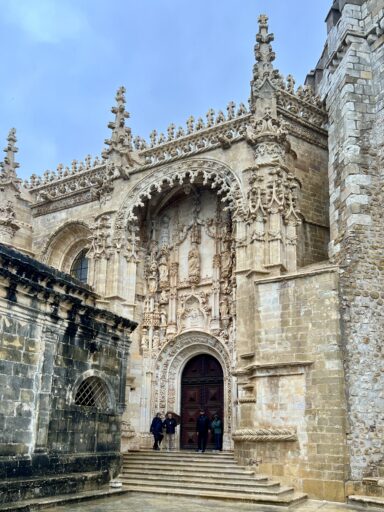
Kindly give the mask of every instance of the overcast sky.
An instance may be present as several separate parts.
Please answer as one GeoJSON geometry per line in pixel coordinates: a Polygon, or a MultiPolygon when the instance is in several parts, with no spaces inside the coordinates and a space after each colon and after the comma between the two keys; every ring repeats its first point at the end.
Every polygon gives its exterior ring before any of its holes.
{"type": "Polygon", "coordinates": [[[47,169],[56,169],[58,162],[68,166],[73,158],[82,160],[86,154],[99,155],[109,134],[107,124],[113,117],[110,111],[117,87],[126,86],[127,109],[132,115],[128,121],[134,134],[147,138],[151,130],[164,131],[170,123],[183,124],[189,116],[204,116],[209,108],[225,110],[228,101],[247,102],[254,58],[253,49],[259,13],[267,13],[271,30],[275,35],[274,47],[277,57],[274,65],[285,75],[292,73],[298,84],[303,82],[308,71],[315,66],[324,45],[326,33],[324,20],[332,0],[34,0],[0,0],[0,41],[2,69],[0,91],[0,148],[4,147],[9,129],[14,126],[17,131],[21,177],[27,177],[34,173],[41,174],[47,169]]]}

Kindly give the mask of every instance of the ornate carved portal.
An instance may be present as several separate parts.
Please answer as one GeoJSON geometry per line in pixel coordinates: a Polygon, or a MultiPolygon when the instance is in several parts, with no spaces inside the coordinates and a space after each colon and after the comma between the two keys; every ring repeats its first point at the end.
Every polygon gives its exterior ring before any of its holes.
{"type": "MultiPolygon", "coordinates": [[[[135,238],[135,258],[133,263],[136,267],[135,299],[142,319],[138,332],[141,353],[146,371],[146,377],[142,398],[150,407],[151,414],[159,410],[163,412],[170,409],[180,413],[180,393],[182,368],[193,355],[210,354],[218,360],[223,369],[225,383],[224,390],[224,419],[226,430],[223,443],[229,448],[232,416],[231,406],[232,402],[231,366],[235,363],[234,348],[236,321],[235,302],[236,298],[235,259],[235,227],[232,221],[234,206],[229,190],[230,185],[224,183],[224,172],[212,174],[208,161],[206,168],[180,172],[179,178],[172,174],[172,182],[167,184],[163,175],[157,175],[157,187],[150,187],[147,199],[140,198],[138,206],[130,211],[122,210],[118,213],[115,229],[115,238],[128,256],[132,249],[132,233],[135,238]],[[119,223],[125,216],[127,229],[122,237],[119,223]],[[226,196],[216,190],[221,179],[225,190],[226,196]]],[[[146,430],[148,418],[144,418],[142,428],[146,430]]]]}
{"type": "Polygon", "coordinates": [[[224,406],[223,411],[224,430],[223,443],[224,449],[230,449],[232,445],[231,435],[232,431],[232,405],[234,400],[233,393],[233,378],[231,374],[231,355],[227,347],[219,339],[202,332],[185,332],[163,347],[155,363],[153,378],[152,397],[152,412],[169,410],[180,411],[182,373],[187,363],[197,355],[206,354],[214,357],[219,363],[223,371],[224,406]]]}

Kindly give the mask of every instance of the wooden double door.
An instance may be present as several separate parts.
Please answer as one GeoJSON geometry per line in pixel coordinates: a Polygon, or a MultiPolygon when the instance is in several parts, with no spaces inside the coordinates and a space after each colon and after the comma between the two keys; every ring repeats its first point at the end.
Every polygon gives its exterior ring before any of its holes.
{"type": "MultiPolygon", "coordinates": [[[[213,356],[206,354],[201,354],[191,359],[184,368],[181,381],[181,417],[180,434],[181,440],[180,444],[182,449],[194,449],[197,447],[196,426],[196,421],[201,409],[205,411],[210,420],[216,412],[222,420],[223,418],[223,373],[221,365],[213,356]]],[[[211,436],[209,436],[208,443],[208,448],[213,448],[213,444],[211,436]]]]}

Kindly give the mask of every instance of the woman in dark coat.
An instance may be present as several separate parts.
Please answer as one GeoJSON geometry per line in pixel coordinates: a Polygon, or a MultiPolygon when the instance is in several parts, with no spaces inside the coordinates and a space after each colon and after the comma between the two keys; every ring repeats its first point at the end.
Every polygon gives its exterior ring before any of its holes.
{"type": "Polygon", "coordinates": [[[217,451],[221,451],[222,449],[222,443],[223,425],[222,421],[219,417],[218,414],[215,414],[213,419],[211,423],[211,429],[213,433],[215,445],[215,450],[217,451]]]}
{"type": "Polygon", "coordinates": [[[163,431],[163,422],[161,418],[161,414],[159,411],[153,419],[151,424],[150,431],[153,434],[154,438],[154,442],[153,449],[156,450],[160,450],[160,445],[163,438],[162,429],[163,431]]]}

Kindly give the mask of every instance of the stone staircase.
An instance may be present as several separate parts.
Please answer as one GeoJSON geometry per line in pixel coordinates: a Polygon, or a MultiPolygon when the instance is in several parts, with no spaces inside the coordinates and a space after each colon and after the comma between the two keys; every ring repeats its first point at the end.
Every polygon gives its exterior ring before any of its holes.
{"type": "Polygon", "coordinates": [[[184,451],[175,452],[153,451],[128,452],[123,455],[123,466],[120,478],[125,489],[135,492],[198,497],[273,505],[286,507],[300,503],[307,498],[306,494],[295,492],[292,487],[282,486],[279,482],[270,480],[267,477],[255,474],[254,470],[237,464],[232,452],[220,453],[199,453],[184,451]]]}

